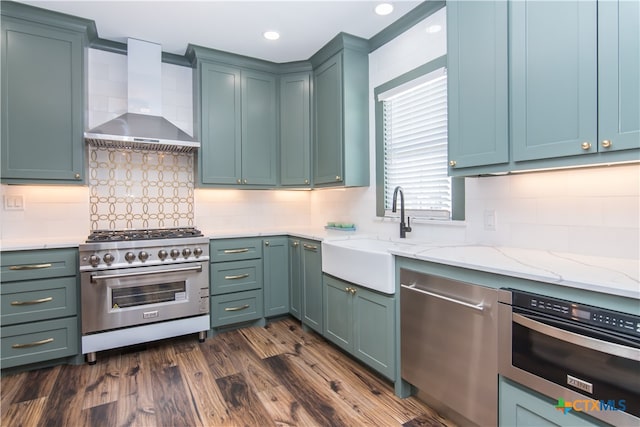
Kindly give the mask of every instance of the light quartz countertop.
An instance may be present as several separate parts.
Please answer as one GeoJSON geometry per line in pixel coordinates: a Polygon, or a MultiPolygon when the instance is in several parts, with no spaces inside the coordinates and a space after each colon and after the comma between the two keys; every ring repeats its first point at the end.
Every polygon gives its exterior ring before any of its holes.
{"type": "MultiPolygon", "coordinates": [[[[391,242],[389,250],[393,255],[514,277],[632,298],[640,300],[640,261],[631,259],[598,257],[541,250],[466,244],[432,244],[400,239],[385,239],[391,242]]],[[[202,231],[205,236],[215,239],[249,237],[264,237],[285,235],[320,241],[372,237],[356,232],[329,230],[322,228],[294,228],[292,229],[202,231]]],[[[77,247],[87,236],[71,236],[67,238],[49,239],[27,239],[0,242],[0,247],[3,251],[16,250],[27,250],[77,247]]]]}

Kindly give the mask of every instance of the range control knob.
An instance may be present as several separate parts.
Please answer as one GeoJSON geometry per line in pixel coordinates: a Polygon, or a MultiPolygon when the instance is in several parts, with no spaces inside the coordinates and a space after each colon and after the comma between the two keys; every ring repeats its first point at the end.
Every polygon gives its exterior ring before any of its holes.
{"type": "Polygon", "coordinates": [[[191,254],[192,253],[191,249],[187,248],[185,248],[184,250],[183,248],[182,255],[186,258],[188,258],[191,254]]]}
{"type": "Polygon", "coordinates": [[[163,249],[158,252],[158,256],[160,260],[162,260],[166,259],[168,255],[167,251],[163,249]]]}
{"type": "Polygon", "coordinates": [[[203,254],[203,250],[200,248],[198,247],[193,250],[194,255],[197,257],[201,256],[203,254]]]}
{"type": "Polygon", "coordinates": [[[97,267],[100,261],[100,257],[99,256],[94,254],[89,257],[89,262],[91,266],[96,267],[97,267]]]}
{"type": "Polygon", "coordinates": [[[138,258],[142,261],[144,262],[145,261],[149,258],[149,254],[145,251],[141,251],[138,255],[138,258]]]}
{"type": "Polygon", "coordinates": [[[180,255],[180,251],[176,249],[172,249],[170,252],[170,256],[174,259],[175,259],[180,255]]]}
{"type": "Polygon", "coordinates": [[[105,263],[109,265],[115,260],[114,256],[110,253],[108,253],[104,255],[103,259],[105,263]]]}
{"type": "Polygon", "coordinates": [[[127,252],[125,255],[125,260],[130,263],[132,263],[136,258],[135,254],[132,252],[127,252]]]}

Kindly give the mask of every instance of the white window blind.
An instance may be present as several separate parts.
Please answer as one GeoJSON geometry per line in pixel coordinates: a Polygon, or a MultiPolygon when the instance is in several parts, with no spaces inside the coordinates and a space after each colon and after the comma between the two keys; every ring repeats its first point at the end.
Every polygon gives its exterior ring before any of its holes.
{"type": "Polygon", "coordinates": [[[447,87],[446,70],[442,68],[408,84],[379,95],[379,100],[383,102],[384,138],[384,158],[385,214],[391,215],[393,191],[397,185],[404,189],[405,208],[412,217],[425,218],[450,219],[452,209],[451,180],[448,176],[447,157],[447,87]]]}

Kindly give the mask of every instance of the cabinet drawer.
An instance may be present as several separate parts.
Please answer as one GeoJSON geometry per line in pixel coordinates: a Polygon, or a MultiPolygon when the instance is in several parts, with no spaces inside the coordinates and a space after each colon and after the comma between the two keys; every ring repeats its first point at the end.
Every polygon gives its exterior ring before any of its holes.
{"type": "Polygon", "coordinates": [[[217,327],[253,320],[260,319],[263,315],[263,297],[262,290],[256,290],[216,296],[211,298],[211,317],[212,327],[217,327]]]}
{"type": "Polygon", "coordinates": [[[70,316],[77,314],[77,277],[64,277],[62,278],[5,283],[0,287],[0,301],[1,313],[0,320],[3,325],[7,325],[70,316]]]}
{"type": "Polygon", "coordinates": [[[212,240],[210,246],[210,256],[212,262],[239,261],[237,260],[257,259],[262,257],[262,239],[252,238],[242,238],[238,239],[230,239],[212,240]]]}
{"type": "Polygon", "coordinates": [[[77,250],[75,249],[50,249],[44,250],[22,251],[3,252],[1,258],[1,274],[3,283],[24,280],[30,280],[44,278],[71,276],[78,275],[77,256],[77,250]]]}
{"type": "Polygon", "coordinates": [[[211,294],[216,295],[257,289],[261,289],[263,284],[263,275],[262,260],[256,259],[257,260],[238,261],[212,264],[211,273],[211,294]]]}
{"type": "Polygon", "coordinates": [[[1,363],[3,368],[11,367],[76,355],[78,351],[78,321],[76,316],[68,318],[37,322],[20,325],[2,327],[1,349],[2,353],[1,363]]]}

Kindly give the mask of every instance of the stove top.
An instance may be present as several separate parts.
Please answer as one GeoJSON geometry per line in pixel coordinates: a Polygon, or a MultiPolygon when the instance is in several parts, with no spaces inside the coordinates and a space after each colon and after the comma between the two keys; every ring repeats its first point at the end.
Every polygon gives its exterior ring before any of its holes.
{"type": "Polygon", "coordinates": [[[98,242],[113,242],[158,239],[169,239],[182,238],[199,237],[203,236],[201,231],[192,227],[182,227],[178,228],[147,229],[133,230],[93,230],[86,241],[87,243],[98,242]]]}

